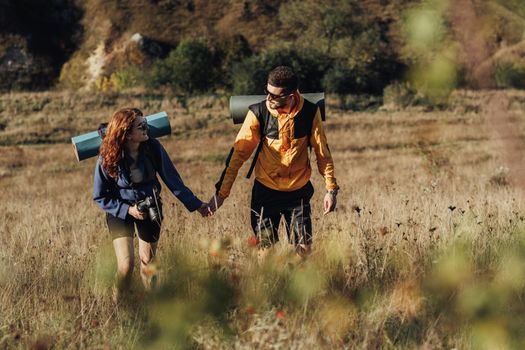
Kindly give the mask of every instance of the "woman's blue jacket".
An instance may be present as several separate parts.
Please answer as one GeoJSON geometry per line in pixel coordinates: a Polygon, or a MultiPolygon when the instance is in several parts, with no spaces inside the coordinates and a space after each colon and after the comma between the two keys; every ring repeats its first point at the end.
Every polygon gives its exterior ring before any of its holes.
{"type": "MultiPolygon", "coordinates": [[[[152,176],[152,180],[137,184],[133,184],[130,179],[129,170],[126,169],[125,160],[121,160],[118,166],[118,174],[117,179],[112,179],[102,167],[102,157],[98,158],[95,170],[94,179],[93,199],[101,209],[118,218],[125,219],[128,212],[129,207],[149,196],[153,195],[154,190],[160,193],[161,186],[156,176],[152,176]]],[[[199,208],[202,203],[184,183],[164,148],[158,140],[153,138],[141,144],[137,165],[143,173],[146,171],[146,157],[154,157],[155,159],[151,160],[157,174],[159,174],[163,181],[170,190],[184,205],[189,211],[193,211],[199,208]],[[149,146],[149,150],[145,149],[149,146]]]]}

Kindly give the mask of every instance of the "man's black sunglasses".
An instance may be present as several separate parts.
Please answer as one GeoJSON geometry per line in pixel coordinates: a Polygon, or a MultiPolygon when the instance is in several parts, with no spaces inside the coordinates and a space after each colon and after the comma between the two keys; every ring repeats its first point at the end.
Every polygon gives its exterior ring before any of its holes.
{"type": "Polygon", "coordinates": [[[292,94],[291,92],[284,92],[280,95],[277,95],[273,94],[266,89],[268,88],[264,88],[264,90],[265,94],[271,98],[273,100],[280,99],[284,97],[286,97],[292,94]]]}

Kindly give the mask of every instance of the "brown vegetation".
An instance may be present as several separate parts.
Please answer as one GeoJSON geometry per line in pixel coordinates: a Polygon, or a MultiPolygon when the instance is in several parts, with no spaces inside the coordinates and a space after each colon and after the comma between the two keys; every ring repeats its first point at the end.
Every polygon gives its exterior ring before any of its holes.
{"type": "MultiPolygon", "coordinates": [[[[116,306],[111,303],[110,286],[114,271],[113,253],[102,213],[91,200],[94,159],[77,163],[67,137],[93,128],[119,106],[134,105],[149,113],[167,110],[174,129],[172,136],[161,139],[187,184],[203,199],[209,198],[237,129],[229,122],[224,100],[210,97],[182,101],[164,96],[121,95],[13,94],[0,97],[3,110],[0,156],[0,262],[0,347],[109,348],[194,346],[207,349],[240,348],[518,348],[525,342],[519,330],[523,322],[524,205],[510,178],[514,164],[505,163],[506,140],[493,135],[486,123],[485,103],[493,93],[457,92],[448,110],[436,111],[417,109],[349,113],[328,100],[326,128],[341,189],[337,214],[321,216],[322,179],[314,173],[314,254],[305,262],[297,262],[289,245],[281,243],[263,265],[257,265],[256,252],[249,240],[249,197],[251,181],[243,179],[243,167],[230,197],[214,218],[204,219],[187,212],[171,194],[164,192],[166,219],[153,272],[161,277],[159,290],[145,296],[138,282],[128,300],[116,306]],[[53,145],[13,145],[22,142],[37,143],[46,138],[53,145]]],[[[519,129],[525,98],[523,93],[507,92],[506,113],[519,129]]]]}

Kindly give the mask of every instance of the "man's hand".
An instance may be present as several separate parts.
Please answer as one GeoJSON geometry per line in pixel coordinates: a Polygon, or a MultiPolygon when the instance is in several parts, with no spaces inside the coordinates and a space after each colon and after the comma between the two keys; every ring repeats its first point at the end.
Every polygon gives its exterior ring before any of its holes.
{"type": "Polygon", "coordinates": [[[323,205],[324,212],[323,214],[325,215],[335,210],[337,201],[336,199],[337,193],[336,191],[331,191],[327,192],[324,198],[323,205]]]}
{"type": "Polygon", "coordinates": [[[129,207],[128,212],[128,214],[138,220],[144,220],[146,217],[146,213],[143,213],[139,211],[136,204],[134,205],[129,207]]]}
{"type": "Polygon", "coordinates": [[[208,204],[209,204],[209,207],[212,213],[212,215],[221,207],[224,201],[225,200],[218,195],[214,195],[210,200],[208,204]]]}
{"type": "Polygon", "coordinates": [[[207,217],[213,215],[213,213],[210,208],[209,203],[206,203],[202,202],[201,207],[196,210],[200,213],[200,215],[203,217],[207,217]]]}

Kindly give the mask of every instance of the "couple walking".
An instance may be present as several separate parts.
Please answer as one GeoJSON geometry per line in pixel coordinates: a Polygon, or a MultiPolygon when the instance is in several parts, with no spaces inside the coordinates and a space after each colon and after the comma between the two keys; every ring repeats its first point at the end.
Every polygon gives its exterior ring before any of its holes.
{"type": "Polygon", "coordinates": [[[155,255],[162,219],[162,203],[159,196],[161,188],[157,175],[190,212],[197,211],[203,216],[213,215],[229,195],[239,169],[255,150],[255,181],[252,189],[251,208],[251,225],[262,255],[278,240],[278,229],[281,217],[284,217],[289,241],[294,244],[299,255],[304,256],[311,252],[312,228],[310,202],[314,190],[310,181],[311,171],[308,148],[315,152],[318,169],[325,180],[326,192],[323,202],[324,215],[335,210],[338,187],[334,175],[334,166],[323,128],[320,112],[317,106],[303,98],[298,89],[298,78],[291,68],[281,65],[269,73],[265,90],[266,100],[251,106],[235,141],[219,181],[215,185],[216,191],[208,203],[201,202],[184,183],[164,148],[158,140],[149,138],[147,123],[141,111],[135,108],[121,109],[114,114],[110,122],[100,150],[100,155],[95,168],[93,199],[105,212],[107,225],[112,238],[117,260],[117,273],[121,287],[129,283],[134,263],[133,237],[136,229],[138,237],[141,279],[148,290],[152,285],[148,275],[148,265],[155,255]]]}

